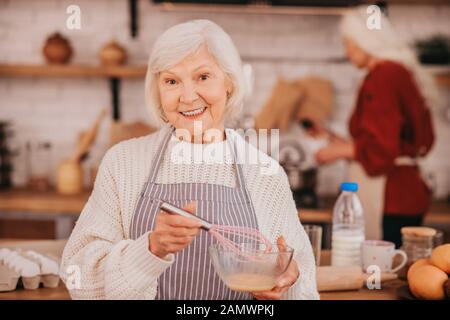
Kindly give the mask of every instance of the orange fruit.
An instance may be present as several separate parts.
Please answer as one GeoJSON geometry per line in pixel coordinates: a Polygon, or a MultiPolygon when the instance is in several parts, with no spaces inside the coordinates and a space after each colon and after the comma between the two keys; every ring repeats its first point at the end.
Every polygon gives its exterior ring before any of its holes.
{"type": "Polygon", "coordinates": [[[445,297],[444,283],[448,280],[447,274],[438,268],[432,265],[425,265],[420,266],[416,267],[409,275],[408,280],[409,287],[412,293],[415,297],[420,299],[437,300],[444,299],[445,297]]]}
{"type": "Polygon", "coordinates": [[[418,267],[425,265],[431,265],[430,260],[426,258],[422,259],[420,259],[414,262],[409,268],[407,274],[407,278],[409,279],[410,274],[418,267]]]}
{"type": "Polygon", "coordinates": [[[444,244],[437,247],[433,250],[430,260],[432,264],[448,274],[450,274],[450,243],[446,244],[444,244]]]}

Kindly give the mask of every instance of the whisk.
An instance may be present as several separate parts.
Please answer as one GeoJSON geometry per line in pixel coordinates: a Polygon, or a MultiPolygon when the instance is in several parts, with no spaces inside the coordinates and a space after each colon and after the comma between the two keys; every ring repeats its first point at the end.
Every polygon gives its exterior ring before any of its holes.
{"type": "Polygon", "coordinates": [[[213,224],[182,209],[166,202],[161,202],[160,209],[168,213],[175,214],[195,220],[201,223],[201,228],[209,233],[225,248],[227,248],[236,254],[244,257],[254,259],[256,256],[243,251],[241,247],[235,242],[229,239],[230,236],[239,236],[256,244],[256,245],[263,244],[266,252],[271,252],[271,243],[263,234],[256,229],[247,227],[218,225],[213,224]]]}

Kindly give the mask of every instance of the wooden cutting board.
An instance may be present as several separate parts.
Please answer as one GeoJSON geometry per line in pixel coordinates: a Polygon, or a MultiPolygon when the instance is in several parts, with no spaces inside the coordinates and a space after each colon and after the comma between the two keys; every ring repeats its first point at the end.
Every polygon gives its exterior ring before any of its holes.
{"type": "Polygon", "coordinates": [[[158,130],[144,123],[139,121],[132,123],[124,123],[120,121],[115,121],[111,123],[110,132],[110,146],[122,141],[129,139],[146,135],[154,132],[158,130]]]}

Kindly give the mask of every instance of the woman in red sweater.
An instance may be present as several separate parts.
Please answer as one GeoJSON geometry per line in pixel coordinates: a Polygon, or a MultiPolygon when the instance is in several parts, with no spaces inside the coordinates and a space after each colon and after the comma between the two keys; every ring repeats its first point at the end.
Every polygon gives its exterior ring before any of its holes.
{"type": "Polygon", "coordinates": [[[421,225],[430,203],[431,192],[421,176],[418,160],[428,153],[433,144],[434,136],[429,107],[435,100],[435,93],[432,81],[419,66],[411,50],[398,39],[386,18],[382,16],[382,30],[369,30],[365,22],[368,16],[364,11],[357,10],[345,15],[340,27],[344,38],[347,57],[357,67],[368,71],[359,90],[355,108],[350,120],[349,129],[352,138],[351,142],[333,135],[329,146],[319,151],[316,155],[318,162],[327,163],[340,159],[351,160],[349,168],[349,179],[360,183],[359,195],[365,210],[366,226],[366,238],[371,239],[383,239],[395,242],[398,247],[401,243],[400,229],[404,226],[412,226],[421,225]]]}

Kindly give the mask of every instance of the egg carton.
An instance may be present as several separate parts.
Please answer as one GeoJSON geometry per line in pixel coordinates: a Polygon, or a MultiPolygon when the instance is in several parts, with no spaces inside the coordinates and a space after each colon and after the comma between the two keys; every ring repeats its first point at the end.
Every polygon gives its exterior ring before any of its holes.
{"type": "Polygon", "coordinates": [[[59,261],[54,256],[46,255],[30,250],[16,250],[5,248],[0,248],[0,292],[16,290],[20,279],[24,288],[28,290],[33,290],[38,289],[41,283],[47,288],[54,288],[58,286],[60,280],[59,273],[59,261]]]}

